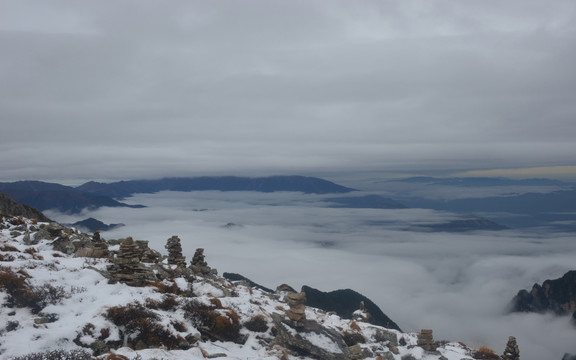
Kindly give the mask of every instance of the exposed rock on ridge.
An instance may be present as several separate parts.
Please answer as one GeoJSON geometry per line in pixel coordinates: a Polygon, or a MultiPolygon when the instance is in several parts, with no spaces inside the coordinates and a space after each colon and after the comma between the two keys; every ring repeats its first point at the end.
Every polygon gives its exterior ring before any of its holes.
{"type": "Polygon", "coordinates": [[[527,290],[520,290],[516,296],[512,299],[511,308],[511,312],[534,312],[539,313],[552,312],[558,315],[569,315],[576,316],[576,271],[573,270],[568,272],[558,279],[544,281],[541,285],[535,283],[529,293],[527,290]]]}

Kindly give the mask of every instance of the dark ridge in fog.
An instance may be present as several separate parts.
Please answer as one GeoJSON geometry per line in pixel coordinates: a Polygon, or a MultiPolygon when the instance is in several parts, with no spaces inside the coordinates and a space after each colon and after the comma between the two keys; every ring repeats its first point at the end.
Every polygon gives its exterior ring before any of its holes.
{"type": "Polygon", "coordinates": [[[109,183],[88,182],[78,187],[77,189],[87,193],[118,198],[123,198],[138,193],[155,193],[161,191],[203,191],[208,190],[231,191],[256,191],[261,192],[294,191],[312,194],[347,193],[355,190],[320,178],[299,176],[278,176],[251,178],[246,177],[225,176],[221,177],[166,178],[155,180],[134,180],[109,183]]]}

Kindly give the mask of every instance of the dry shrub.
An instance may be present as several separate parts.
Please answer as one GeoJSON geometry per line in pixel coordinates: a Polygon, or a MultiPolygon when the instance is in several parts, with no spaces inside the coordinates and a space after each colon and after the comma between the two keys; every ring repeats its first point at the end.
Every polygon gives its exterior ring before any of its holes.
{"type": "Polygon", "coordinates": [[[162,310],[167,311],[174,310],[178,307],[179,303],[177,300],[175,296],[169,295],[165,295],[162,300],[158,305],[158,307],[162,310]]]}
{"type": "Polygon", "coordinates": [[[182,307],[185,313],[185,318],[191,321],[194,326],[205,336],[213,340],[230,341],[236,341],[239,337],[240,323],[238,314],[232,310],[220,311],[213,304],[207,305],[193,298],[182,307]]]}
{"type": "Polygon", "coordinates": [[[266,320],[264,316],[262,315],[256,315],[246,322],[245,321],[244,325],[248,330],[256,332],[266,332],[268,329],[268,325],[266,320]]]}
{"type": "Polygon", "coordinates": [[[16,247],[6,244],[5,244],[0,247],[0,251],[11,252],[21,252],[16,247]]]}
{"type": "Polygon", "coordinates": [[[172,334],[159,323],[160,316],[136,301],[125,306],[118,306],[109,308],[104,316],[117,326],[121,328],[131,341],[133,346],[141,341],[148,347],[157,347],[164,346],[170,349],[179,349],[182,342],[183,338],[172,334]]]}
{"type": "Polygon", "coordinates": [[[472,356],[476,359],[497,360],[501,358],[493,351],[493,350],[488,347],[484,346],[482,346],[476,350],[472,356]]]}
{"type": "Polygon", "coordinates": [[[60,350],[51,350],[43,352],[38,353],[34,353],[22,356],[14,357],[13,356],[12,360],[92,360],[93,358],[87,351],[80,349],[71,350],[67,351],[58,349],[60,350]]]}
{"type": "Polygon", "coordinates": [[[172,321],[171,324],[174,328],[176,331],[181,332],[187,332],[188,330],[186,326],[183,322],[179,321],[172,321]]]}
{"type": "Polygon", "coordinates": [[[131,360],[127,357],[119,354],[109,354],[103,359],[108,360],[131,360]]]}
{"type": "Polygon", "coordinates": [[[218,309],[222,309],[223,307],[222,303],[221,302],[218,298],[212,298],[208,301],[214,306],[214,308],[218,309]]]}
{"type": "Polygon", "coordinates": [[[359,325],[354,321],[353,320],[350,324],[350,328],[353,330],[357,331],[361,331],[361,329],[359,325]]]}
{"type": "Polygon", "coordinates": [[[15,260],[14,256],[13,256],[9,254],[3,255],[5,254],[0,254],[0,261],[5,262],[11,262],[15,260]]]}
{"type": "Polygon", "coordinates": [[[171,281],[171,284],[169,285],[163,282],[159,281],[154,281],[156,282],[151,282],[150,281],[149,286],[156,287],[158,292],[163,294],[167,294],[182,295],[182,291],[174,281],[171,281]]]}
{"type": "Polygon", "coordinates": [[[16,274],[9,268],[0,268],[0,289],[4,289],[8,293],[6,306],[11,307],[30,307],[33,313],[37,313],[41,311],[42,308],[38,306],[38,298],[26,281],[26,279],[16,274]]]}
{"type": "Polygon", "coordinates": [[[215,323],[212,331],[216,336],[216,338],[225,341],[234,341],[238,339],[239,335],[239,331],[241,327],[238,314],[232,310],[227,310],[224,314],[218,315],[215,319],[215,323]]]}

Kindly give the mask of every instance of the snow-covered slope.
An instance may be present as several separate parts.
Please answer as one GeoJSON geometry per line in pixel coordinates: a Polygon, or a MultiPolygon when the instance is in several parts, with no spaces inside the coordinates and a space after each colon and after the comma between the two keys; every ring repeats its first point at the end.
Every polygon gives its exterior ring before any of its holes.
{"type": "Polygon", "coordinates": [[[164,257],[157,263],[137,263],[157,278],[147,280],[146,285],[137,287],[114,281],[108,270],[113,263],[118,264],[119,242],[108,242],[109,253],[104,257],[82,257],[78,254],[95,255],[92,237],[58,225],[11,217],[3,217],[0,226],[0,312],[0,358],[5,359],[58,349],[69,351],[80,349],[99,359],[143,359],[202,359],[206,358],[257,359],[440,359],[456,360],[479,358],[480,354],[458,342],[435,342],[436,351],[425,351],[418,333],[405,333],[372,325],[361,319],[367,315],[358,310],[356,320],[347,320],[311,307],[305,307],[305,319],[299,322],[291,321],[286,314],[291,305],[286,302],[286,294],[280,291],[272,295],[253,288],[242,282],[230,282],[212,272],[192,266],[178,268],[164,257]]]}

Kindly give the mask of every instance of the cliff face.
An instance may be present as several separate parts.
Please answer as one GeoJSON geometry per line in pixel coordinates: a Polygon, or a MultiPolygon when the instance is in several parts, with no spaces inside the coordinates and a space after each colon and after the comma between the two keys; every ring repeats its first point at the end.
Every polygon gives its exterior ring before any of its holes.
{"type": "Polygon", "coordinates": [[[0,192],[0,214],[15,216],[21,216],[30,219],[32,219],[43,222],[49,222],[50,220],[43,214],[38,210],[32,207],[27,205],[21,204],[4,194],[0,192]]]}
{"type": "Polygon", "coordinates": [[[551,312],[560,315],[576,314],[576,271],[569,271],[560,278],[552,280],[546,280],[540,285],[535,283],[530,291],[524,290],[519,291],[512,301],[511,307],[513,312],[534,312],[538,313],[551,312]]]}

